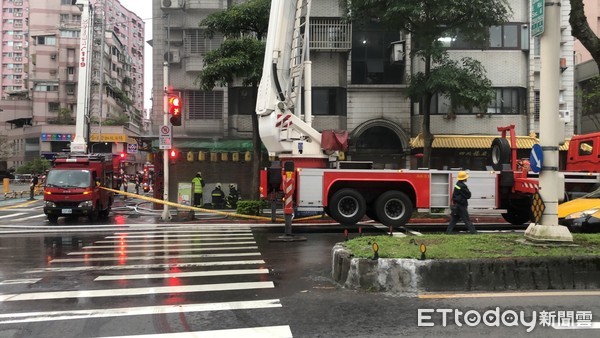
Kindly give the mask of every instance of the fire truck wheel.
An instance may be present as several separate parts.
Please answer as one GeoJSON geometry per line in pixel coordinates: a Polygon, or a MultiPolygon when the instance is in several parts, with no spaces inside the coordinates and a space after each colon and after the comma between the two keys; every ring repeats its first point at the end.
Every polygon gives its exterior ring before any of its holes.
{"type": "Polygon", "coordinates": [[[392,190],[384,193],[377,198],[375,205],[375,211],[381,223],[387,226],[402,226],[406,224],[412,215],[413,209],[411,200],[402,192],[392,190]]]}
{"type": "Polygon", "coordinates": [[[511,151],[509,143],[506,138],[495,138],[492,143],[491,150],[491,158],[492,166],[494,170],[499,171],[502,169],[502,165],[510,163],[511,151]]]}
{"type": "Polygon", "coordinates": [[[109,206],[108,208],[99,212],[99,217],[103,219],[107,219],[109,216],[109,214],[111,209],[109,206]]]}
{"type": "Polygon", "coordinates": [[[366,210],[366,203],[364,198],[357,190],[345,188],[338,191],[333,194],[330,200],[329,206],[331,215],[332,218],[343,225],[354,225],[364,217],[366,210]]]}
{"type": "Polygon", "coordinates": [[[99,214],[98,205],[96,204],[91,212],[88,216],[89,221],[91,222],[95,222],[98,220],[99,216],[99,214]]]}
{"type": "Polygon", "coordinates": [[[513,225],[521,225],[525,223],[530,222],[532,218],[530,209],[509,208],[507,213],[503,213],[501,214],[505,221],[513,225]]]}
{"type": "Polygon", "coordinates": [[[48,219],[49,223],[53,224],[57,224],[58,220],[58,216],[54,215],[48,215],[48,219]]]}

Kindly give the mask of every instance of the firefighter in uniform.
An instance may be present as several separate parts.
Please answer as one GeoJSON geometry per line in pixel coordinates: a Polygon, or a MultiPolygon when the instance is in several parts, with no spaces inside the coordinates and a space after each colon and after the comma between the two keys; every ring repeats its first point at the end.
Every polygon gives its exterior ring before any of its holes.
{"type": "Polygon", "coordinates": [[[457,178],[457,182],[454,187],[452,198],[453,205],[451,208],[451,218],[446,231],[447,234],[451,234],[456,224],[459,220],[463,221],[471,234],[476,234],[477,232],[469,217],[469,214],[467,209],[468,205],[468,201],[471,197],[471,193],[465,182],[468,180],[468,173],[464,171],[460,171],[457,178]]]}
{"type": "Polygon", "coordinates": [[[193,205],[197,207],[202,207],[203,205],[203,188],[205,185],[204,181],[203,181],[201,172],[197,172],[196,176],[192,179],[193,189],[193,205]]]}

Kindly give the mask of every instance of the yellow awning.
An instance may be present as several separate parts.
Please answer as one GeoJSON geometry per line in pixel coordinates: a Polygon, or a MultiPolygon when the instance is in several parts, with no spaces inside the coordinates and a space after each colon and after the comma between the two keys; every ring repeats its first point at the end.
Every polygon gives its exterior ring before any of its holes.
{"type": "MultiPolygon", "coordinates": [[[[491,148],[492,140],[498,137],[498,135],[434,135],[433,148],[447,148],[454,149],[458,148],[463,149],[486,149],[491,148]]],[[[517,149],[531,149],[533,145],[539,143],[538,139],[532,136],[516,136],[517,145],[517,149]]],[[[419,134],[418,136],[411,139],[410,143],[411,149],[419,148],[423,148],[423,137],[419,134]]],[[[560,151],[567,151],[569,140],[565,140],[565,144],[560,147],[560,151]]]]}

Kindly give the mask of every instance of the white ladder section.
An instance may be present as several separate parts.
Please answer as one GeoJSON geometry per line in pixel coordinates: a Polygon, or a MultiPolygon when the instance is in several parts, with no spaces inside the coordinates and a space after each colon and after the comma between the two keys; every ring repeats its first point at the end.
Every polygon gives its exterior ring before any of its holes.
{"type": "MultiPolygon", "coordinates": [[[[301,93],[305,57],[308,47],[307,35],[309,26],[310,8],[310,0],[297,0],[294,27],[292,38],[292,48],[290,56],[290,80],[288,91],[288,103],[289,107],[296,107],[300,110],[299,100],[301,93]]],[[[300,116],[300,112],[296,110],[296,116],[300,116]]]]}

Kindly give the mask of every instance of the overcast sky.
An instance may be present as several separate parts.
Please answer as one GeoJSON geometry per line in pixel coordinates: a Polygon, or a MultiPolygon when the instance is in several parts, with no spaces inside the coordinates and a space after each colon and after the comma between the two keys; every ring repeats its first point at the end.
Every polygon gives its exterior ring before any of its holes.
{"type": "Polygon", "coordinates": [[[152,2],[148,0],[120,0],[122,5],[129,10],[137,14],[145,23],[145,30],[144,53],[145,57],[144,64],[144,81],[145,85],[144,94],[144,109],[151,109],[151,100],[150,102],[152,83],[152,47],[145,42],[152,39],[152,2]]]}

